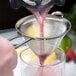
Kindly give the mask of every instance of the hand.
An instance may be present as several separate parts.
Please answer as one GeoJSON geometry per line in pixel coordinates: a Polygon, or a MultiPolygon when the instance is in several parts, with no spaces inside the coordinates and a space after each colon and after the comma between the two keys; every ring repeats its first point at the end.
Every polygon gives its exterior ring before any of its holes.
{"type": "Polygon", "coordinates": [[[11,43],[6,39],[0,36],[0,76],[13,76],[13,70],[16,66],[17,62],[17,55],[15,50],[11,43]]]}

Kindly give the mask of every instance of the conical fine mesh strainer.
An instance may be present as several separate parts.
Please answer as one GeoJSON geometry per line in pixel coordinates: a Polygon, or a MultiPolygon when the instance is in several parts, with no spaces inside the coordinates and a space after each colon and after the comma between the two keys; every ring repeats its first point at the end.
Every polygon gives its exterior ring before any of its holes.
{"type": "Polygon", "coordinates": [[[16,23],[16,28],[17,32],[19,32],[24,38],[28,38],[29,40],[26,44],[30,47],[35,54],[39,56],[42,55],[47,55],[52,53],[59,45],[61,41],[67,32],[70,30],[71,26],[70,22],[66,19],[62,17],[58,16],[50,15],[47,16],[45,21],[44,24],[44,37],[41,38],[39,34],[40,34],[39,30],[39,26],[36,20],[33,15],[29,16],[28,16],[21,19],[16,23]]]}

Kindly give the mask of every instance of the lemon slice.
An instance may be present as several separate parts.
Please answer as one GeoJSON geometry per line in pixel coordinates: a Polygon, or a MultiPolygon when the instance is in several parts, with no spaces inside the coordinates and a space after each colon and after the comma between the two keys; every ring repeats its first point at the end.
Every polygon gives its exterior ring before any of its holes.
{"type": "MultiPolygon", "coordinates": [[[[30,36],[39,37],[40,37],[40,32],[41,34],[40,29],[40,25],[36,24],[34,24],[30,25],[26,30],[25,33],[30,36]]],[[[49,24],[45,24],[43,31],[44,29],[44,37],[50,37],[52,31],[50,30],[51,28],[49,24]]]]}
{"type": "Polygon", "coordinates": [[[44,63],[45,65],[50,63],[51,62],[55,61],[56,59],[57,61],[56,53],[54,51],[52,54],[47,57],[44,63]]]}
{"type": "Polygon", "coordinates": [[[18,57],[22,51],[27,49],[27,47],[23,46],[16,49],[16,50],[18,57]]]}
{"type": "Polygon", "coordinates": [[[17,49],[16,49],[18,57],[22,51],[26,51],[21,55],[25,56],[29,56],[31,59],[32,60],[38,60],[38,58],[32,51],[32,50],[25,46],[21,47],[17,49]]]}
{"type": "Polygon", "coordinates": [[[38,36],[39,37],[40,32],[39,25],[37,24],[33,25],[35,24],[31,25],[26,29],[25,33],[30,36],[38,36]]]}

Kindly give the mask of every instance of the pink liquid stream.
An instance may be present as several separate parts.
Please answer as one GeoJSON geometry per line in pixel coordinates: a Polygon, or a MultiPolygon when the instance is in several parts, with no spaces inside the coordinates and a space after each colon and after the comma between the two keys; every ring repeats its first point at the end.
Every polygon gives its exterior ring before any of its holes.
{"type": "MultiPolygon", "coordinates": [[[[50,7],[48,7],[41,9],[30,9],[28,8],[34,15],[36,19],[40,26],[40,37],[43,38],[44,38],[44,22],[49,11],[53,6],[52,4],[50,7]]],[[[42,54],[44,55],[40,55],[38,56],[40,61],[40,65],[41,65],[39,69],[39,73],[36,75],[41,76],[45,76],[43,75],[44,73],[44,69],[43,65],[44,67],[44,62],[48,55],[49,54],[42,54]]],[[[44,40],[42,41],[41,39],[40,44],[40,52],[41,54],[44,53],[45,49],[44,48],[44,40]]]]}
{"type": "Polygon", "coordinates": [[[41,66],[43,67],[39,67],[37,72],[35,76],[63,76],[64,75],[62,70],[57,66],[56,67],[52,66],[46,66],[48,67],[44,66],[41,66]]]}
{"type": "MultiPolygon", "coordinates": [[[[34,15],[36,19],[40,26],[40,37],[43,38],[44,38],[44,22],[49,11],[53,6],[52,4],[50,7],[48,7],[41,9],[30,9],[28,8],[34,15]]],[[[46,54],[42,55],[39,55],[40,64],[43,65],[45,60],[48,55],[46,54]]],[[[44,53],[45,49],[44,48],[44,40],[42,41],[41,39],[40,44],[40,52],[41,54],[44,53]]]]}

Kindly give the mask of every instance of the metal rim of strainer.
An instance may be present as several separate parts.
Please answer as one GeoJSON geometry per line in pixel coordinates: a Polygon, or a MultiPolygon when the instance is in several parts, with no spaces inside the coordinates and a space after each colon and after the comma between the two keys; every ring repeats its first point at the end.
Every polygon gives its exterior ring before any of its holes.
{"type": "Polygon", "coordinates": [[[58,21],[66,24],[64,25],[67,27],[65,31],[57,36],[53,37],[48,37],[50,38],[45,37],[43,38],[30,36],[25,34],[25,33],[20,30],[21,27],[23,23],[29,19],[32,19],[30,18],[34,19],[34,16],[32,15],[29,16],[25,16],[27,17],[22,18],[19,20],[17,22],[15,26],[16,29],[18,33],[20,33],[23,37],[27,37],[28,38],[33,39],[46,40],[55,39],[63,36],[70,31],[71,27],[71,25],[70,21],[64,18],[52,15],[48,15],[47,17],[48,17],[52,20],[58,21]]]}

